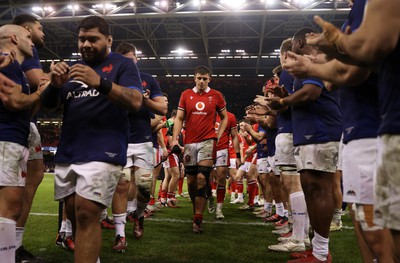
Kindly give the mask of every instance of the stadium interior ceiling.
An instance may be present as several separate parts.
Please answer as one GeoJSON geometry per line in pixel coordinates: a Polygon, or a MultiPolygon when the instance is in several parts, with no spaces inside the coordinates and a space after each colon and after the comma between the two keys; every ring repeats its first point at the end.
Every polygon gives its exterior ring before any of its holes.
{"type": "Polygon", "coordinates": [[[60,0],[56,1],[2,0],[0,4],[0,23],[10,23],[15,15],[26,13],[36,16],[41,22],[44,28],[46,46],[38,51],[43,64],[48,66],[51,60],[57,59],[72,60],[80,58],[77,48],[77,24],[83,18],[90,15],[101,15],[109,22],[114,41],[113,49],[123,40],[135,44],[139,51],[139,66],[142,71],[150,73],[158,77],[190,77],[196,65],[207,65],[212,71],[214,76],[225,77],[258,78],[271,75],[271,70],[279,64],[278,50],[282,40],[292,36],[301,27],[309,27],[320,30],[313,21],[313,15],[318,15],[340,27],[348,16],[349,9],[347,0],[183,0],[179,1],[149,0],[121,1],[117,0],[103,1],[72,1],[60,0]]]}

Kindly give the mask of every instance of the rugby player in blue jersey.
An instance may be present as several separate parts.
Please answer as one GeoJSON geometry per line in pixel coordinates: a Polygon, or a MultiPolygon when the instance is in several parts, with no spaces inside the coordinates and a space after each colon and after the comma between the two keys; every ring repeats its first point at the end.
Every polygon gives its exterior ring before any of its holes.
{"type": "Polygon", "coordinates": [[[137,112],[142,104],[143,97],[141,80],[135,63],[119,54],[111,53],[112,38],[108,24],[103,18],[95,16],[89,16],[79,22],[78,47],[83,59],[70,66],[64,62],[57,63],[52,69],[50,86],[42,93],[42,103],[49,108],[53,108],[62,102],[63,106],[63,123],[58,150],[55,157],[55,200],[64,200],[68,217],[71,221],[75,230],[75,262],[98,262],[102,243],[100,222],[100,216],[103,209],[111,205],[113,195],[127,160],[127,150],[129,135],[128,111],[137,112]]]}

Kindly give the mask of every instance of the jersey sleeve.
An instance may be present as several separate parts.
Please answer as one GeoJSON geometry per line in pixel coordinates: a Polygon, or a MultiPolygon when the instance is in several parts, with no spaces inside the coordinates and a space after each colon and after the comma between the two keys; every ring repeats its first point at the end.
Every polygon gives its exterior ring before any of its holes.
{"type": "Polygon", "coordinates": [[[324,88],[324,84],[323,84],[322,80],[321,80],[317,78],[308,78],[303,80],[302,85],[303,86],[307,84],[311,84],[321,88],[322,89],[324,88]]]}
{"type": "Polygon", "coordinates": [[[136,65],[133,61],[127,59],[127,60],[123,61],[120,68],[120,75],[118,79],[118,83],[117,84],[125,87],[135,89],[141,92],[143,92],[142,86],[141,82],[142,83],[138,69],[136,65]]]}
{"type": "Polygon", "coordinates": [[[157,81],[154,77],[150,76],[151,81],[150,82],[150,98],[152,99],[158,97],[162,97],[163,95],[163,94],[159,85],[157,81]]]}
{"type": "Polygon", "coordinates": [[[19,62],[15,62],[0,70],[0,74],[1,73],[7,77],[9,79],[15,82],[16,84],[21,85],[22,85],[22,79],[20,75],[18,73],[17,67],[18,67],[16,63],[18,63],[19,62]]]}
{"type": "Polygon", "coordinates": [[[187,92],[183,92],[181,95],[179,102],[178,107],[179,110],[186,111],[186,96],[187,92]]]}
{"type": "Polygon", "coordinates": [[[222,95],[222,93],[218,92],[217,93],[217,99],[218,97],[217,104],[217,111],[222,112],[226,107],[226,103],[222,95]]]}
{"type": "Polygon", "coordinates": [[[236,118],[234,114],[228,113],[228,119],[230,123],[230,130],[235,129],[233,128],[237,128],[237,123],[236,118]]]}
{"type": "Polygon", "coordinates": [[[26,72],[33,69],[42,69],[42,66],[40,62],[36,48],[33,48],[33,57],[31,58],[25,59],[23,63],[21,64],[21,68],[23,72],[26,72]]]}

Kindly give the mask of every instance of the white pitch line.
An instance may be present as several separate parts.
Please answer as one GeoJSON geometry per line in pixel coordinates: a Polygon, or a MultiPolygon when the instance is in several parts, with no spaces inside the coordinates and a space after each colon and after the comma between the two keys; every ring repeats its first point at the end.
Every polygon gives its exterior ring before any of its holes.
{"type": "MultiPolygon", "coordinates": [[[[270,224],[262,222],[239,222],[220,220],[222,221],[210,221],[204,220],[203,223],[208,224],[233,225],[237,225],[258,226],[270,226],[270,224]]],[[[145,220],[159,222],[184,223],[188,223],[189,224],[193,222],[192,220],[177,219],[171,218],[149,218],[145,220]]],[[[41,216],[58,216],[58,214],[46,213],[30,213],[30,215],[41,216]]],[[[343,229],[350,230],[354,229],[354,227],[350,226],[343,226],[343,229]]]]}

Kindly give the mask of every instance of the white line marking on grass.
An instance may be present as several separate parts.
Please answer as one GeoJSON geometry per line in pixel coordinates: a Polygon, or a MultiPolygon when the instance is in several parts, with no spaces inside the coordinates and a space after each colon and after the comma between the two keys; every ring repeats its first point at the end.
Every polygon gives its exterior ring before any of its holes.
{"type": "MultiPolygon", "coordinates": [[[[237,225],[258,226],[269,226],[272,224],[261,222],[244,222],[224,221],[210,221],[204,220],[203,223],[208,224],[232,225],[237,225]]],[[[147,218],[146,220],[150,221],[161,222],[182,223],[187,223],[189,224],[193,222],[192,220],[177,219],[171,218],[147,218]]],[[[58,216],[58,214],[48,213],[30,213],[30,215],[41,216],[58,216]]],[[[354,229],[354,227],[350,226],[343,226],[343,229],[350,230],[354,229]]]]}
{"type": "Polygon", "coordinates": [[[43,216],[58,216],[58,214],[48,213],[31,213],[28,215],[43,216]]]}
{"type": "MultiPolygon", "coordinates": [[[[268,226],[269,224],[261,222],[243,222],[223,221],[211,221],[203,220],[203,223],[208,224],[212,224],[231,225],[245,225],[264,226],[268,226]]],[[[147,218],[146,220],[159,222],[163,222],[182,223],[193,223],[193,221],[191,220],[178,219],[170,218],[147,218]]]]}

